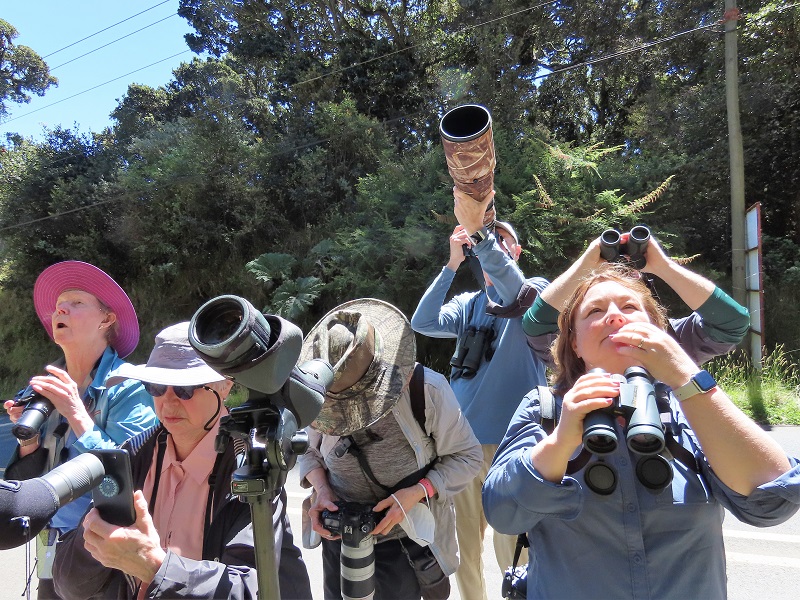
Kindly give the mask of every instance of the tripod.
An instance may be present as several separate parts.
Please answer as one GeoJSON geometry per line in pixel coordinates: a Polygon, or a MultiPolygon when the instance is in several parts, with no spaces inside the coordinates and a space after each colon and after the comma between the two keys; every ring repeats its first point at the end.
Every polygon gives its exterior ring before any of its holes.
{"type": "Polygon", "coordinates": [[[262,600],[278,600],[280,596],[278,573],[275,557],[275,542],[272,504],[283,488],[289,471],[295,464],[297,455],[304,452],[308,445],[306,432],[298,430],[294,415],[288,410],[275,408],[268,395],[250,390],[250,397],[246,403],[230,410],[229,414],[221,419],[219,433],[215,442],[217,451],[223,452],[231,438],[243,440],[247,448],[245,464],[234,472],[231,483],[231,491],[240,501],[249,503],[253,528],[258,587],[258,597],[262,600]]]}

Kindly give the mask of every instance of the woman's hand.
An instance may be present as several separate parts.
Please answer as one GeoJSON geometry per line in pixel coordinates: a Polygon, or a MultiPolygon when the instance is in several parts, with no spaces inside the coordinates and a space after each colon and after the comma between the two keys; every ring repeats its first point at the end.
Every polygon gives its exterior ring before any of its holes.
{"type": "Polygon", "coordinates": [[[561,483],[565,475],[568,463],[576,449],[582,444],[584,421],[586,415],[596,410],[608,407],[619,394],[619,382],[612,379],[607,373],[589,373],[580,377],[572,388],[564,395],[560,419],[553,433],[533,447],[530,457],[535,468],[545,480],[555,483],[561,483]]]}
{"type": "Polygon", "coordinates": [[[24,405],[19,406],[15,406],[15,400],[6,400],[3,404],[4,408],[7,412],[12,423],[16,423],[21,416],[24,409],[24,405]]]}
{"type": "Polygon", "coordinates": [[[45,369],[52,375],[48,376],[35,376],[31,378],[30,384],[34,391],[40,394],[52,402],[56,410],[67,419],[72,429],[78,437],[93,428],[94,422],[88,413],[86,409],[77,384],[66,371],[49,364],[45,369]]]}
{"type": "Polygon", "coordinates": [[[632,357],[657,380],[675,388],[687,382],[699,369],[675,339],[671,335],[652,324],[643,322],[626,323],[615,333],[610,336],[613,342],[624,345],[617,350],[620,354],[632,357]]]}
{"type": "Polygon", "coordinates": [[[371,533],[374,535],[385,535],[389,533],[394,526],[400,524],[405,518],[405,514],[409,512],[413,506],[421,501],[425,496],[425,490],[417,484],[401,489],[395,492],[393,498],[391,495],[379,502],[373,509],[376,513],[388,509],[387,513],[381,521],[379,522],[371,533]]]}
{"type": "Polygon", "coordinates": [[[160,538],[148,510],[147,503],[141,491],[137,490],[134,494],[134,504],[137,520],[129,527],[119,527],[103,520],[96,509],[91,509],[84,519],[84,545],[88,552],[97,560],[106,567],[120,570],[139,579],[146,585],[152,580],[166,557],[166,553],[161,546],[160,538]]]}
{"type": "Polygon", "coordinates": [[[316,495],[314,503],[310,506],[308,511],[313,530],[317,532],[322,537],[329,540],[340,539],[340,535],[336,535],[324,528],[321,519],[321,513],[325,510],[336,512],[340,508],[334,503],[337,498],[330,485],[320,485],[319,487],[315,486],[316,495]]]}
{"type": "Polygon", "coordinates": [[[596,410],[608,407],[619,394],[619,382],[611,379],[609,375],[604,373],[589,373],[580,377],[572,388],[564,395],[559,423],[554,431],[555,440],[571,453],[582,444],[583,424],[586,415],[596,410]]]}

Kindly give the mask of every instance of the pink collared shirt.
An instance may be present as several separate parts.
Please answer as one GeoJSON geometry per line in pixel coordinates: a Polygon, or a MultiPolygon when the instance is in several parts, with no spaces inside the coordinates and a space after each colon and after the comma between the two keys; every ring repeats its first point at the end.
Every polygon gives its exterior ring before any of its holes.
{"type": "MultiPolygon", "coordinates": [[[[209,494],[208,480],[217,456],[214,445],[219,426],[219,420],[183,462],[177,460],[174,444],[171,436],[167,435],[167,445],[163,462],[158,490],[152,518],[160,537],[162,548],[168,548],[180,556],[196,560],[202,560],[205,515],[209,494]]],[[[144,482],[143,493],[148,502],[152,494],[154,484],[157,452],[153,456],[153,462],[144,482]]]]}

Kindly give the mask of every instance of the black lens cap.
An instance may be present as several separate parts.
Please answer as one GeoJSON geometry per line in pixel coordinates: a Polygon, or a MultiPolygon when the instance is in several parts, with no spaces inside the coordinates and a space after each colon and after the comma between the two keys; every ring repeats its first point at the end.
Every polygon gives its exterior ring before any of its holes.
{"type": "Polygon", "coordinates": [[[663,457],[659,455],[644,456],[637,462],[636,471],[637,476],[641,484],[650,490],[659,492],[663,490],[671,483],[673,476],[672,468],[669,462],[663,457]]]}
{"type": "Polygon", "coordinates": [[[613,493],[617,485],[617,474],[614,468],[602,461],[597,461],[586,468],[584,472],[584,480],[587,486],[594,492],[600,495],[609,495],[613,493]]]}

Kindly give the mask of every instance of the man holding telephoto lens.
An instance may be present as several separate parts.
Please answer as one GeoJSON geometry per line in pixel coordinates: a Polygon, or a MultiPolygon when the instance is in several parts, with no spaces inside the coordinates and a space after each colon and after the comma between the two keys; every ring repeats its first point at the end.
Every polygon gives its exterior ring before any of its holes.
{"type": "MultiPolygon", "coordinates": [[[[463,412],[483,447],[483,465],[481,473],[455,499],[460,566],[455,576],[461,597],[466,600],[486,600],[487,595],[482,562],[483,537],[487,525],[481,502],[481,487],[495,452],[520,401],[529,390],[545,383],[544,364],[529,351],[521,323],[521,316],[502,318],[486,313],[491,301],[506,308],[516,302],[524,283],[539,292],[548,284],[547,280],[536,277],[527,282],[516,263],[522,251],[516,232],[510,224],[496,220],[493,229],[484,225],[485,212],[491,209],[495,193],[491,192],[480,202],[458,189],[454,188],[454,212],[459,224],[450,237],[450,258],[441,272],[425,292],[411,321],[412,329],[433,338],[457,338],[456,350],[452,360],[451,385],[463,412]],[[469,247],[479,261],[483,279],[481,291],[458,294],[447,303],[446,297],[459,267],[465,260],[464,246],[469,247]]],[[[498,564],[503,572],[513,561],[516,537],[494,533],[493,540],[498,564]]],[[[522,561],[528,560],[523,552],[522,561]]]]}
{"type": "MultiPolygon", "coordinates": [[[[130,452],[136,521],[129,527],[119,527],[104,520],[95,507],[89,511],[78,528],[63,537],[57,547],[54,568],[55,589],[65,600],[93,598],[135,599],[184,597],[242,599],[256,597],[258,587],[253,529],[249,505],[231,494],[231,475],[244,461],[245,442],[231,438],[220,454],[214,449],[221,418],[229,412],[223,403],[234,384],[205,364],[188,341],[188,321],[165,328],[159,335],[146,365],[125,365],[108,383],[124,379],[139,380],[153,397],[159,425],[136,436],[122,446],[130,452]]],[[[283,489],[272,504],[275,553],[281,596],[285,599],[311,598],[310,581],[298,548],[294,545],[286,511],[286,496],[283,489]]]]}

